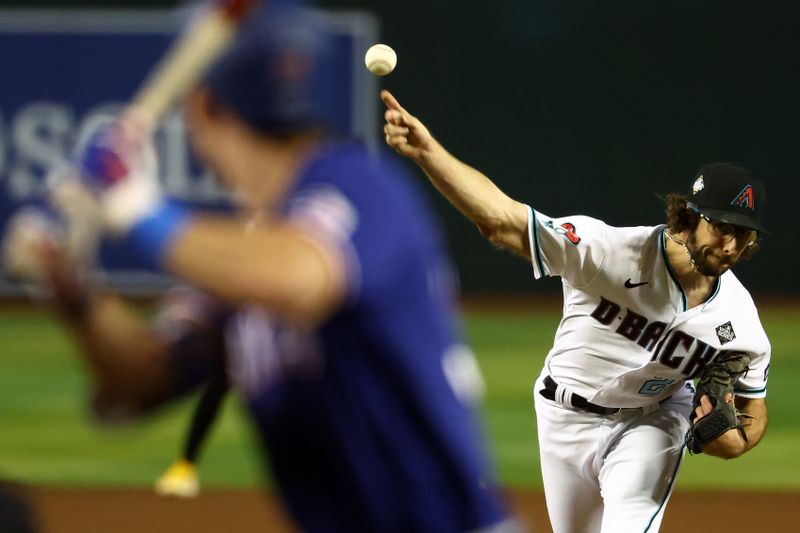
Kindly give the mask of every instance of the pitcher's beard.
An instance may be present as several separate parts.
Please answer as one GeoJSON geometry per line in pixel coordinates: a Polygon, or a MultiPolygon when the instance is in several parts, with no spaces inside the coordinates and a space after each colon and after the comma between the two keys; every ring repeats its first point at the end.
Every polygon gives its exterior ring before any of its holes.
{"type": "Polygon", "coordinates": [[[687,241],[685,245],[686,249],[689,254],[691,263],[694,270],[700,274],[708,276],[719,277],[732,267],[735,262],[725,261],[714,255],[708,247],[698,248],[695,236],[693,233],[687,241]],[[717,264],[713,264],[709,259],[710,256],[717,260],[717,264]]]}

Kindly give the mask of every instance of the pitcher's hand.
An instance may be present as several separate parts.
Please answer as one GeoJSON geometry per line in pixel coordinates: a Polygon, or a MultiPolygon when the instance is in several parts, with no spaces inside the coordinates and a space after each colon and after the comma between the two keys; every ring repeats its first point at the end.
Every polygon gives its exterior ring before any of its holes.
{"type": "Polygon", "coordinates": [[[389,91],[383,90],[380,94],[382,100],[387,108],[385,115],[386,124],[384,128],[386,143],[399,154],[420,163],[429,155],[437,143],[422,122],[406,111],[389,91]]]}

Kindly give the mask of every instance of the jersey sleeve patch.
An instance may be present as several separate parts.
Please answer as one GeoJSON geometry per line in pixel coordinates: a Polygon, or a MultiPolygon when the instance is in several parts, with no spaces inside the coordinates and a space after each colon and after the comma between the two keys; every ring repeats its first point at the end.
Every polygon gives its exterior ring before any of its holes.
{"type": "Polygon", "coordinates": [[[352,242],[352,238],[358,227],[359,221],[358,211],[352,203],[339,189],[329,184],[317,184],[296,195],[291,201],[288,211],[288,220],[309,238],[309,240],[327,248],[333,248],[341,253],[345,262],[349,299],[356,299],[361,278],[358,256],[352,242]]]}
{"type": "Polygon", "coordinates": [[[350,201],[335,187],[328,185],[317,185],[294,198],[289,210],[289,218],[297,224],[311,231],[322,238],[338,243],[349,241],[358,224],[358,214],[350,201]]]}
{"type": "Polygon", "coordinates": [[[558,218],[553,218],[529,208],[529,243],[531,250],[531,259],[536,279],[548,276],[560,276],[576,287],[584,286],[592,281],[597,275],[606,256],[607,226],[599,220],[580,215],[558,218]]]}

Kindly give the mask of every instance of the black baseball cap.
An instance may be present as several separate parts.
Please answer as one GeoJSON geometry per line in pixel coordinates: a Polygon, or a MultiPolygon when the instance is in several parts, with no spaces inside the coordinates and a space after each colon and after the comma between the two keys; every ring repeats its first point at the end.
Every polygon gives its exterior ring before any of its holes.
{"type": "Polygon", "coordinates": [[[734,163],[715,162],[703,165],[696,174],[690,185],[687,195],[687,204],[709,218],[715,220],[757,230],[762,233],[769,234],[762,221],[766,197],[765,187],[762,181],[750,171],[734,163]]]}

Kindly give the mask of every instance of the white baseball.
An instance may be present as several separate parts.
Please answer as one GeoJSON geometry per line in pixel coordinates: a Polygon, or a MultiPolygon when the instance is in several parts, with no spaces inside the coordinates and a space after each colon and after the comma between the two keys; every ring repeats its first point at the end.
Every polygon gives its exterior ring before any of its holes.
{"type": "Polygon", "coordinates": [[[375,44],[368,49],[365,55],[365,65],[369,71],[378,76],[384,76],[392,72],[396,65],[397,61],[397,56],[395,52],[390,46],[383,44],[375,44]]]}

